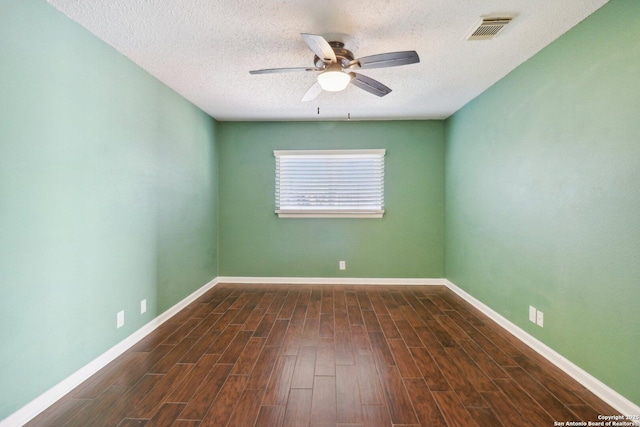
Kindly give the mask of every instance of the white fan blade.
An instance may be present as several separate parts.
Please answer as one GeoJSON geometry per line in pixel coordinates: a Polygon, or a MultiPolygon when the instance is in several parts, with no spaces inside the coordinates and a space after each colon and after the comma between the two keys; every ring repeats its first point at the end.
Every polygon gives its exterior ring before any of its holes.
{"type": "Polygon", "coordinates": [[[305,94],[302,99],[303,102],[305,102],[313,100],[322,92],[322,88],[318,82],[316,82],[305,94]]]}
{"type": "Polygon", "coordinates": [[[331,63],[336,63],[337,59],[334,52],[332,48],[329,44],[322,36],[318,35],[311,34],[305,33],[301,33],[302,36],[305,42],[308,46],[318,57],[326,62],[331,63]]]}

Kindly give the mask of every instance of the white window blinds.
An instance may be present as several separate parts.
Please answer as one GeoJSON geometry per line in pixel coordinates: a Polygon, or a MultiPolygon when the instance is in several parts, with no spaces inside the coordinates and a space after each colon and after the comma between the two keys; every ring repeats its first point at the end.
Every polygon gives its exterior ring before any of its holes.
{"type": "Polygon", "coordinates": [[[381,218],[384,213],[384,162],[385,150],[318,150],[274,151],[276,162],[276,192],[275,196],[276,212],[280,217],[342,217],[381,218]]]}

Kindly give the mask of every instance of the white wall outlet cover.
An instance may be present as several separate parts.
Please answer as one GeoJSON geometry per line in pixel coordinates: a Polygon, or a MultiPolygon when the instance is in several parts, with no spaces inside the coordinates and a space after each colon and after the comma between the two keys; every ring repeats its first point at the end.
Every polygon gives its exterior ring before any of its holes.
{"type": "Polygon", "coordinates": [[[537,319],[537,311],[535,307],[531,306],[529,306],[529,320],[534,323],[536,323],[537,319]]]}
{"type": "Polygon", "coordinates": [[[339,266],[340,270],[346,270],[346,261],[339,261],[339,266]]]}
{"type": "Polygon", "coordinates": [[[117,313],[117,328],[124,326],[124,310],[117,313]]]}
{"type": "Polygon", "coordinates": [[[543,312],[539,311],[537,313],[537,318],[536,322],[538,326],[543,327],[544,320],[544,316],[543,312]]]}
{"type": "Polygon", "coordinates": [[[145,299],[143,299],[140,304],[140,310],[141,314],[144,314],[147,310],[147,300],[145,299]]]}

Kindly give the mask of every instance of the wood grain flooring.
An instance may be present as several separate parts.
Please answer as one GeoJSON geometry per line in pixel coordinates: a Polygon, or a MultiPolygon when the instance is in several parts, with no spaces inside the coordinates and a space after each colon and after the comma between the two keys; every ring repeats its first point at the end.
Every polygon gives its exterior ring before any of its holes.
{"type": "Polygon", "coordinates": [[[111,426],[127,427],[288,426],[553,426],[555,421],[596,421],[599,414],[614,415],[616,411],[443,286],[265,285],[237,285],[219,284],[30,422],[28,426],[84,427],[111,426]]]}

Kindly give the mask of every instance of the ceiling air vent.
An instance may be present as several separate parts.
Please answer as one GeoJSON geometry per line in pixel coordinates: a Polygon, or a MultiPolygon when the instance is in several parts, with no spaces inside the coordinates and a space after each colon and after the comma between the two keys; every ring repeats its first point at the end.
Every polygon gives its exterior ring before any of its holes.
{"type": "Polygon", "coordinates": [[[477,27],[472,30],[466,38],[468,40],[488,40],[493,38],[508,24],[513,20],[509,17],[497,17],[495,18],[483,18],[481,22],[477,27]]]}

